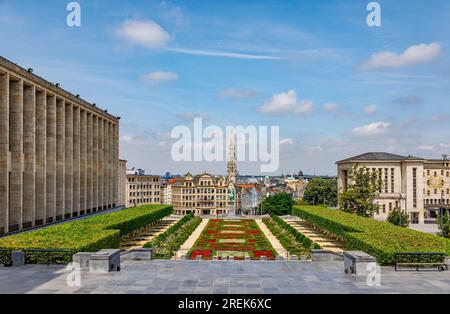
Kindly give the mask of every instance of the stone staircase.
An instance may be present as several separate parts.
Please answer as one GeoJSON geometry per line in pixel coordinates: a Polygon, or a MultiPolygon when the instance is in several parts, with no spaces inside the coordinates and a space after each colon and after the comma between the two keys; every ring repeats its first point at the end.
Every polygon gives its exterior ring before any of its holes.
{"type": "Polygon", "coordinates": [[[322,249],[331,251],[332,252],[341,254],[344,250],[341,243],[333,239],[331,239],[325,235],[304,224],[299,218],[284,218],[283,216],[283,220],[293,227],[298,231],[303,234],[314,242],[320,245],[322,249]]]}
{"type": "Polygon", "coordinates": [[[157,224],[147,229],[133,237],[122,242],[120,248],[123,250],[127,251],[138,248],[142,248],[145,244],[151,241],[161,234],[163,233],[173,225],[181,218],[177,217],[170,216],[164,218],[157,224]]]}

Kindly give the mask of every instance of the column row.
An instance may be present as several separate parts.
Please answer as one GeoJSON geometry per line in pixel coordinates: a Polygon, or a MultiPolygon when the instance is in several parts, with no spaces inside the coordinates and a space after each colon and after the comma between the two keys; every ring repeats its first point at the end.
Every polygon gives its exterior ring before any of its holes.
{"type": "Polygon", "coordinates": [[[118,188],[118,127],[117,123],[66,99],[6,73],[0,72],[0,234],[11,232],[62,220],[113,207],[117,204],[118,188]]]}

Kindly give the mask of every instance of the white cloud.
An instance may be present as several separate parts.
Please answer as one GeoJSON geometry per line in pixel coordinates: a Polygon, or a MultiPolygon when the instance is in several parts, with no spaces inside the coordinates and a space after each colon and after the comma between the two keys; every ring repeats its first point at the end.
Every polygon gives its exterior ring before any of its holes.
{"type": "Polygon", "coordinates": [[[365,109],[365,113],[368,115],[374,115],[377,111],[377,106],[373,105],[369,105],[371,106],[367,106],[365,109]]]}
{"type": "Polygon", "coordinates": [[[339,105],[335,103],[326,103],[325,105],[324,103],[323,109],[327,112],[331,112],[336,110],[337,108],[338,110],[339,105]]]}
{"type": "Polygon", "coordinates": [[[314,105],[312,101],[297,101],[297,94],[294,90],[290,90],[289,92],[283,93],[273,95],[270,99],[259,108],[260,112],[269,114],[274,115],[280,115],[292,112],[301,115],[306,115],[312,113],[314,109],[314,105]]]}
{"type": "Polygon", "coordinates": [[[220,57],[240,59],[244,59],[267,60],[280,60],[280,57],[263,55],[247,54],[231,52],[218,51],[202,50],[191,49],[179,48],[170,48],[167,50],[174,52],[186,54],[203,56],[220,57]]]}
{"type": "Polygon", "coordinates": [[[151,85],[155,85],[166,82],[174,81],[178,80],[179,77],[177,73],[160,71],[158,71],[154,72],[148,73],[140,77],[140,80],[145,83],[151,85]]]}
{"type": "Polygon", "coordinates": [[[187,112],[185,113],[176,115],[177,118],[184,121],[192,121],[196,118],[200,118],[204,120],[208,120],[211,118],[207,115],[209,114],[198,112],[187,112]]]}
{"type": "Polygon", "coordinates": [[[282,139],[280,142],[280,144],[281,146],[286,145],[293,145],[294,143],[293,139],[289,138],[285,138],[287,139],[282,139]]]}
{"type": "Polygon", "coordinates": [[[252,98],[256,96],[256,92],[251,90],[245,90],[233,88],[227,88],[229,89],[224,89],[220,91],[218,93],[221,98],[226,98],[241,99],[247,99],[252,98]]]}
{"type": "Polygon", "coordinates": [[[314,105],[312,101],[304,101],[300,103],[299,103],[297,107],[295,108],[294,112],[299,115],[306,115],[311,114],[314,110],[314,105]]]}
{"type": "Polygon", "coordinates": [[[388,132],[389,132],[391,124],[390,123],[382,122],[377,122],[355,128],[351,131],[357,136],[366,137],[370,137],[382,135],[388,132]]]}
{"type": "Polygon", "coordinates": [[[436,59],[442,53],[442,46],[438,43],[435,42],[430,44],[426,44],[414,45],[406,49],[403,53],[399,54],[389,51],[378,53],[374,53],[362,66],[362,70],[370,70],[382,68],[398,68],[428,63],[436,59]]]}
{"type": "Polygon", "coordinates": [[[143,21],[129,20],[124,22],[116,32],[119,37],[125,40],[137,45],[141,45],[151,49],[164,47],[171,39],[170,35],[159,25],[153,21],[149,20],[147,21],[143,21]]]}

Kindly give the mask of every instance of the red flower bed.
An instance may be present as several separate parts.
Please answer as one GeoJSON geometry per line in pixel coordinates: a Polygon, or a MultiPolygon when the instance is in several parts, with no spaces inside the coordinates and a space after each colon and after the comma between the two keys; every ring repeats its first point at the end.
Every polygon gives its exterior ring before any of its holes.
{"type": "Polygon", "coordinates": [[[260,259],[262,255],[270,259],[274,259],[276,254],[269,242],[264,235],[259,229],[258,226],[254,220],[249,220],[231,221],[214,219],[210,221],[200,236],[193,248],[189,256],[190,259],[196,259],[197,256],[201,255],[203,259],[212,259],[213,256],[218,256],[219,259],[223,257],[233,256],[237,259],[243,259],[247,256],[253,259],[260,259]]]}

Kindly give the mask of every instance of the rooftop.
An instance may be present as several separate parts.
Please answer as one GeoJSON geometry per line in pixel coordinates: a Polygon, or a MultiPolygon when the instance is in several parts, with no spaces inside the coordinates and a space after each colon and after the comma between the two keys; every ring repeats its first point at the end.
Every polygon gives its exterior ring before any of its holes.
{"type": "Polygon", "coordinates": [[[348,162],[361,161],[395,161],[416,160],[423,160],[422,158],[416,157],[409,155],[410,156],[405,156],[388,153],[382,152],[368,152],[370,153],[366,153],[345,159],[337,162],[337,164],[348,162]]]}

